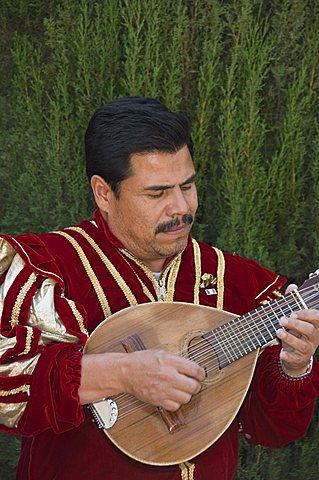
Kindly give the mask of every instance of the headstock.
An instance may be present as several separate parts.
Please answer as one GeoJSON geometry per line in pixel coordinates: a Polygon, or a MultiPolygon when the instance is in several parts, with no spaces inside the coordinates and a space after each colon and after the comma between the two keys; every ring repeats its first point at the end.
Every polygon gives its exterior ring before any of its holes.
{"type": "Polygon", "coordinates": [[[309,278],[304,281],[300,288],[301,289],[303,289],[312,286],[316,286],[319,290],[319,269],[314,272],[309,274],[309,278]]]}

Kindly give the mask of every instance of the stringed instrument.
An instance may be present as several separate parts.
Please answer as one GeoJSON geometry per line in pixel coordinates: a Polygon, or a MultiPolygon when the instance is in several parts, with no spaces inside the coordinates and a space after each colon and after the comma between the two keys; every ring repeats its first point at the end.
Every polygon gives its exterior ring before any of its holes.
{"type": "Polygon", "coordinates": [[[188,358],[195,361],[205,369],[206,377],[201,391],[192,397],[191,401],[173,413],[142,402],[131,395],[124,393],[92,403],[89,407],[98,425],[118,448],[133,459],[152,465],[169,465],[188,461],[207,449],[220,437],[234,420],[247,393],[253,374],[260,348],[276,339],[276,331],[280,328],[279,319],[301,309],[319,307],[319,276],[314,274],[300,288],[241,316],[209,307],[185,303],[171,302],[148,303],[129,307],[114,314],[99,325],[89,338],[84,351],[87,354],[107,352],[129,352],[146,349],[162,349],[188,358]]]}

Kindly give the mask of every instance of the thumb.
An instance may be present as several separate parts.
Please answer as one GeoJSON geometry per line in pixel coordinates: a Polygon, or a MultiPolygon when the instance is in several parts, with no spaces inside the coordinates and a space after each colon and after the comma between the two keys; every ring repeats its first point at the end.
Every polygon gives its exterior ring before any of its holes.
{"type": "Polygon", "coordinates": [[[291,293],[293,291],[298,289],[298,286],[295,284],[290,284],[287,288],[285,293],[288,294],[286,293],[291,293]]]}

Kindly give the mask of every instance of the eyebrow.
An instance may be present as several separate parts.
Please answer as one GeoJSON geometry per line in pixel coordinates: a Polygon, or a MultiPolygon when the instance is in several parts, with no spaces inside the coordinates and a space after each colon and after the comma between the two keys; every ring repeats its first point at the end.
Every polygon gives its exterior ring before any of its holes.
{"type": "MultiPolygon", "coordinates": [[[[174,188],[175,185],[150,185],[152,186],[145,187],[144,190],[151,191],[155,191],[166,190],[174,188]]],[[[178,185],[181,187],[188,184],[194,183],[195,179],[196,179],[197,173],[192,174],[190,177],[180,184],[178,185]]]]}

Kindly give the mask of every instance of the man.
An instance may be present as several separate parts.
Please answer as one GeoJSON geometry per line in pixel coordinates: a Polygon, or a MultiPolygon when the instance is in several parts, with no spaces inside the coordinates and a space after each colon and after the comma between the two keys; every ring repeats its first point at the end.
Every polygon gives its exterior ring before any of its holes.
{"type": "Polygon", "coordinates": [[[85,354],[83,350],[87,337],[105,318],[131,305],[172,300],[216,307],[241,315],[276,297],[286,280],[250,260],[224,253],[189,236],[197,205],[195,181],[196,173],[191,157],[192,145],[188,124],[183,116],[172,112],[155,99],[140,97],[130,97],[117,100],[99,109],[90,121],[85,138],[87,170],[97,206],[93,221],[86,221],[62,231],[38,235],[28,234],[13,238],[2,234],[0,264],[1,337],[0,392],[2,431],[22,435],[22,451],[17,473],[17,479],[97,479],[155,479],[232,479],[235,473],[238,454],[238,431],[242,428],[249,442],[277,448],[304,435],[310,422],[319,387],[319,369],[312,357],[319,343],[319,311],[306,308],[282,318],[277,334],[284,346],[267,346],[260,356],[252,383],[237,417],[213,445],[195,458],[178,465],[156,466],[138,462],[121,452],[94,423],[86,404],[122,393],[130,394],[144,402],[174,412],[187,403],[199,392],[205,377],[205,370],[194,361],[158,349],[146,351],[85,354]]]}

